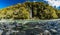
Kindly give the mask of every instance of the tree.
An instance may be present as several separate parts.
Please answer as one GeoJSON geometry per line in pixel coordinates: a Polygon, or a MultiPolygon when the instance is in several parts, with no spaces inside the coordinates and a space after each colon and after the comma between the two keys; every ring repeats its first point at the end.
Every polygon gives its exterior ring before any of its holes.
{"type": "MultiPolygon", "coordinates": [[[[51,6],[48,5],[50,4],[46,4],[43,2],[26,2],[22,4],[19,3],[15,5],[11,6],[8,7],[1,10],[0,11],[0,19],[33,19],[31,18],[35,19],[33,18],[37,19],[35,18],[42,19],[53,19],[60,18],[60,11],[56,9],[51,6]]],[[[28,1],[29,1],[30,0],[28,0],[28,1]]]]}

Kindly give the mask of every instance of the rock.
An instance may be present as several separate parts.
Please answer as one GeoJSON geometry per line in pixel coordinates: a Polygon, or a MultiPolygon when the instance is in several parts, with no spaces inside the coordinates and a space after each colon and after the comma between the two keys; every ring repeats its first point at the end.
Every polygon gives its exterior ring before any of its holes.
{"type": "Polygon", "coordinates": [[[47,30],[45,30],[44,33],[44,35],[51,35],[51,33],[47,30]]]}

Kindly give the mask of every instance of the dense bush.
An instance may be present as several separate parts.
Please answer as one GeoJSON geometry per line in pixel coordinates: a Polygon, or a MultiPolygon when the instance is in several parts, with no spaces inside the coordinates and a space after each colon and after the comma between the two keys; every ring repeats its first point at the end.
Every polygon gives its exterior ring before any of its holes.
{"type": "Polygon", "coordinates": [[[49,5],[42,2],[26,2],[21,4],[19,3],[16,5],[10,6],[1,10],[0,11],[0,19],[27,19],[34,18],[37,19],[35,18],[42,19],[53,19],[60,18],[60,11],[58,10],[57,10],[51,6],[49,6],[49,5]]]}

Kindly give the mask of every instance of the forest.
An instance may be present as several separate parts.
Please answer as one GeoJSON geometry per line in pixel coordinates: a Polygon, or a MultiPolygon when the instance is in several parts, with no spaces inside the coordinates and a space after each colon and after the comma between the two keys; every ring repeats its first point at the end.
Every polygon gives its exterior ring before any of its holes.
{"type": "Polygon", "coordinates": [[[10,6],[6,8],[1,9],[0,12],[0,19],[56,19],[60,18],[60,10],[58,10],[55,8],[54,8],[48,4],[46,4],[43,2],[26,2],[24,3],[19,3],[15,5],[10,6]]]}

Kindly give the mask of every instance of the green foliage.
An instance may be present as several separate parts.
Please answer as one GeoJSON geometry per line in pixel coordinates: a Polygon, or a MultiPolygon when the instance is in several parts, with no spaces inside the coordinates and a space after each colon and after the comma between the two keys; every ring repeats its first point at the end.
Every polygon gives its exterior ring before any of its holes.
{"type": "Polygon", "coordinates": [[[55,9],[47,4],[46,4],[42,2],[34,2],[33,5],[33,12],[32,10],[33,14],[33,17],[38,17],[40,19],[54,19],[58,18],[58,17],[57,13],[56,15],[57,11],[55,11],[55,9]]]}
{"type": "Polygon", "coordinates": [[[1,10],[0,11],[0,19],[27,19],[34,18],[37,19],[35,18],[42,19],[53,19],[60,18],[60,11],[58,10],[57,10],[51,6],[49,6],[49,5],[42,2],[26,2],[21,4],[19,3],[16,5],[10,6],[1,10]]]}
{"type": "Polygon", "coordinates": [[[2,9],[0,14],[0,18],[3,19],[29,19],[29,13],[27,9],[26,10],[25,5],[22,6],[21,4],[17,4],[17,5],[12,6],[2,9]]]}

